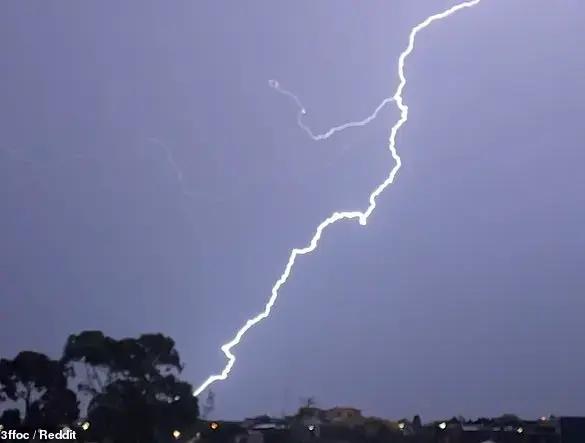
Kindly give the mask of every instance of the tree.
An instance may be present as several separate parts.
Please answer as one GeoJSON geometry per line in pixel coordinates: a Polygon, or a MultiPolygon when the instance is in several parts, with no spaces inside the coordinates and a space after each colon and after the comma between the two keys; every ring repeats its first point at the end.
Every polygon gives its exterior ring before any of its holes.
{"type": "Polygon", "coordinates": [[[316,402],[315,397],[311,396],[310,397],[301,399],[302,406],[298,410],[296,416],[299,418],[307,417],[311,417],[319,415],[320,411],[316,407],[316,402]]]}
{"type": "Polygon", "coordinates": [[[413,430],[416,434],[418,432],[422,429],[422,424],[421,419],[419,415],[415,415],[412,422],[412,426],[413,430]]]}
{"type": "Polygon", "coordinates": [[[305,407],[310,408],[314,408],[316,405],[316,401],[314,396],[311,396],[307,398],[305,402],[305,407]]]}
{"type": "Polygon", "coordinates": [[[92,437],[101,438],[109,437],[116,442],[144,442],[154,440],[161,436],[168,438],[174,430],[183,430],[196,422],[199,414],[197,398],[193,396],[192,386],[178,378],[183,368],[174,340],[161,334],[145,334],[135,338],[114,339],[105,335],[100,331],[85,331],[77,335],[73,335],[68,338],[63,354],[62,363],[68,369],[84,379],[79,385],[79,391],[90,397],[87,420],[91,423],[92,437]]]}
{"type": "Polygon", "coordinates": [[[209,415],[211,413],[212,413],[215,407],[215,396],[212,390],[210,390],[209,389],[207,398],[204,404],[200,415],[202,419],[206,419],[209,415]]]}
{"type": "Polygon", "coordinates": [[[75,375],[80,377],[80,368],[84,370],[85,380],[79,383],[77,387],[80,393],[92,396],[99,394],[107,383],[111,382],[110,366],[109,365],[112,353],[115,352],[115,340],[105,336],[101,331],[85,331],[78,335],[70,335],[65,345],[61,362],[75,375]]]}
{"type": "Polygon", "coordinates": [[[0,359],[0,401],[12,401],[25,412],[21,418],[20,409],[6,411],[1,418],[11,422],[19,421],[23,424],[38,426],[59,423],[69,423],[77,419],[79,415],[79,409],[76,394],[67,388],[67,372],[61,362],[53,360],[43,354],[33,351],[22,351],[13,360],[5,359],[0,359]]]}
{"type": "Polygon", "coordinates": [[[516,426],[522,423],[522,421],[517,415],[509,413],[505,413],[499,417],[495,418],[494,421],[498,426],[516,426]]]}
{"type": "Polygon", "coordinates": [[[15,429],[19,427],[22,423],[21,414],[20,410],[15,408],[9,409],[3,411],[2,415],[0,415],[0,425],[4,426],[4,428],[9,429],[15,429]]]}

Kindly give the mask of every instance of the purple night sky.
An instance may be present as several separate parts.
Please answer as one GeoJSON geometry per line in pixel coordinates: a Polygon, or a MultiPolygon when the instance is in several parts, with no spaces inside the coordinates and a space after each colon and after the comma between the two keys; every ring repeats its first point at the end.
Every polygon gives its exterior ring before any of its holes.
{"type": "MultiPolygon", "coordinates": [[[[130,0],[126,2],[5,2],[0,5],[0,289],[3,298],[1,356],[11,357],[24,348],[58,355],[68,334],[98,328],[115,337],[161,331],[175,338],[186,366],[185,378],[197,385],[226,364],[219,348],[252,316],[261,311],[293,248],[305,246],[316,226],[334,210],[365,210],[368,196],[394,166],[386,145],[389,131],[400,115],[392,103],[369,126],[345,131],[325,141],[313,142],[296,124],[296,104],[267,86],[270,78],[299,96],[308,111],[303,121],[317,134],[346,121],[362,119],[397,88],[397,57],[406,47],[410,29],[428,16],[454,5],[456,0],[404,0],[338,1],[159,2],[130,0]]],[[[460,414],[469,417],[515,413],[528,418],[548,414],[585,414],[585,190],[583,124],[585,113],[585,60],[581,37],[585,3],[569,0],[485,0],[422,31],[406,67],[409,116],[396,141],[404,165],[365,228],[354,222],[341,222],[327,230],[316,253],[299,259],[271,317],[249,333],[235,352],[239,358],[230,379],[216,384],[216,416],[228,418],[296,410],[302,397],[315,396],[318,406],[353,405],[368,414],[394,418],[421,414],[423,421],[460,414]]]]}

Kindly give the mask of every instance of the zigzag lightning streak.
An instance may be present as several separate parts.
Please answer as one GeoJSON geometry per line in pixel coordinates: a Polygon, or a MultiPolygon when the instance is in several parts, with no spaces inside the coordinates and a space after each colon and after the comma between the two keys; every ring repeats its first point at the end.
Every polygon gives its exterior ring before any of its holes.
{"type": "Polygon", "coordinates": [[[405,60],[414,51],[416,35],[432,23],[448,17],[460,10],[473,7],[481,2],[481,0],[473,0],[458,4],[442,12],[430,16],[410,30],[408,47],[400,54],[398,61],[398,73],[400,82],[393,97],[386,98],[371,116],[361,121],[347,123],[333,128],[323,134],[315,136],[300,122],[300,116],[306,113],[296,96],[280,88],[278,83],[274,80],[269,81],[269,85],[284,94],[293,97],[301,109],[298,121],[302,128],[306,130],[313,139],[318,140],[326,139],[338,132],[351,127],[363,126],[373,120],[384,105],[391,101],[395,101],[400,111],[400,120],[392,127],[388,141],[388,147],[392,157],[396,163],[387,178],[370,194],[368,208],[363,212],[355,211],[335,212],[317,227],[312,238],[306,247],[293,249],[284,271],[272,288],[271,296],[265,306],[264,311],[247,321],[236,334],[232,340],[222,345],[221,350],[229,360],[220,374],[213,375],[208,378],[195,390],[193,395],[197,396],[215,382],[227,379],[237,359],[231,351],[241,340],[247,331],[268,317],[278,297],[280,288],[284,285],[290,276],[294,264],[298,256],[308,254],[316,249],[325,228],[341,220],[357,219],[362,227],[367,224],[368,219],[376,207],[376,200],[381,193],[392,184],[402,164],[401,159],[396,150],[395,145],[396,134],[408,119],[408,106],[404,104],[402,94],[407,82],[404,73],[405,60]]]}

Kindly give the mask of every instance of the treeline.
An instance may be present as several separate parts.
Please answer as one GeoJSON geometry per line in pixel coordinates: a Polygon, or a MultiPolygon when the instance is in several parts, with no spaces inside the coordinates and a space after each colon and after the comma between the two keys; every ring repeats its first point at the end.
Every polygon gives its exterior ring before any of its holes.
{"type": "Polygon", "coordinates": [[[197,398],[193,396],[193,386],[179,378],[183,365],[173,339],[162,334],[145,334],[135,338],[114,339],[105,335],[100,331],[85,331],[67,338],[61,357],[56,360],[36,351],[22,351],[12,359],[0,358],[0,424],[5,429],[54,428],[58,426],[78,427],[87,440],[94,441],[106,438],[113,442],[139,442],[167,440],[175,430],[187,430],[195,424],[199,414],[197,398]]]}

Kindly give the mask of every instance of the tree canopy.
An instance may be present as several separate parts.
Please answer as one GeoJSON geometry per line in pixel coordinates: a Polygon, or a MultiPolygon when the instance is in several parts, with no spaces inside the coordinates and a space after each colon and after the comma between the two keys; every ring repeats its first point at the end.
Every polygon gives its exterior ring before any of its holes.
{"type": "Polygon", "coordinates": [[[75,393],[68,388],[68,373],[60,361],[53,360],[43,354],[33,351],[22,351],[13,359],[0,358],[0,401],[14,403],[14,408],[5,410],[0,420],[10,425],[23,424],[34,426],[45,426],[55,423],[68,423],[77,419],[79,415],[78,399],[75,393]]]}
{"type": "Polygon", "coordinates": [[[183,368],[174,340],[162,334],[144,334],[134,338],[115,339],[99,331],[84,331],[79,334],[69,336],[59,360],[34,351],[23,351],[12,359],[0,359],[0,402],[9,406],[0,417],[0,423],[7,427],[28,426],[50,426],[61,425],[74,426],[79,423],[80,404],[87,405],[83,428],[95,439],[109,438],[112,442],[148,442],[171,436],[175,430],[182,431],[193,426],[198,419],[199,411],[197,398],[193,396],[193,386],[179,378],[183,368]]]}

